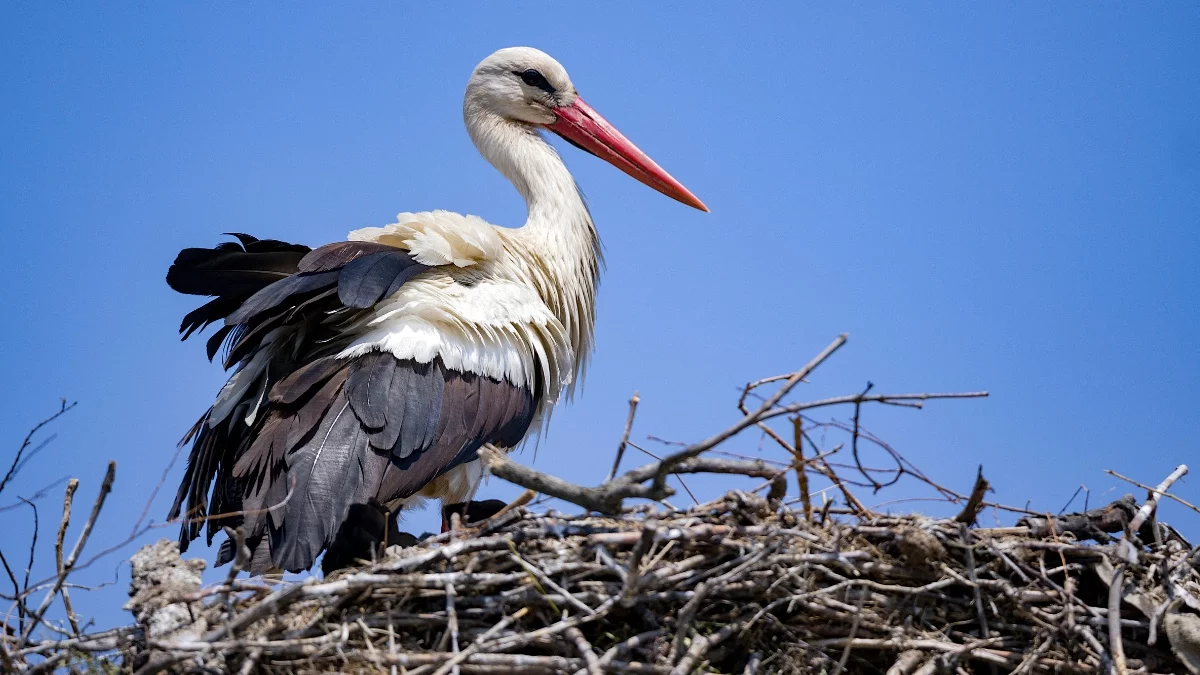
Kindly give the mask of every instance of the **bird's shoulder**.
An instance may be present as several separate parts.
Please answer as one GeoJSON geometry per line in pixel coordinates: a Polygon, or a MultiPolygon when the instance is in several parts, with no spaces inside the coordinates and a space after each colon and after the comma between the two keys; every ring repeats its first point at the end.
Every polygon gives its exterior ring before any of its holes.
{"type": "Polygon", "coordinates": [[[441,210],[398,214],[396,222],[380,227],[366,227],[349,232],[348,241],[377,242],[410,251],[418,262],[432,267],[450,265],[461,268],[496,260],[503,255],[504,246],[496,227],[478,217],[441,210]]]}

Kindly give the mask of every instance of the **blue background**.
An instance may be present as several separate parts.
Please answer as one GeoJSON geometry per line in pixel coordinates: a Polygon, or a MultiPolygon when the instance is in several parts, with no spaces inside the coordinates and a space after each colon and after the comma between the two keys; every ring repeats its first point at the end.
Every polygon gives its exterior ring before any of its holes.
{"type": "MultiPolygon", "coordinates": [[[[380,3],[257,5],[4,3],[0,8],[0,241],[4,258],[0,459],[5,467],[25,431],[67,397],[81,404],[52,428],[59,435],[0,497],[0,509],[65,475],[81,477],[80,503],[91,504],[107,459],[118,461],[116,488],[88,548],[94,553],[127,537],[184,432],[211,401],[224,375],[203,358],[202,343],[179,343],[174,329],[196,300],[172,294],[162,279],[179,248],[215,245],[230,230],[318,245],[407,211],[446,208],[517,226],[525,216],[518,196],[475,152],[461,126],[460,99],[471,67],[495,48],[529,43],[560,59],[587,100],[712,207],[710,216],[686,209],[568,146],[562,151],[590,200],[608,255],[599,301],[596,356],[581,395],[556,413],[549,434],[519,458],[569,479],[596,483],[608,469],[635,388],[643,398],[632,438],[700,439],[737,419],[734,403],[743,382],[797,368],[842,331],[851,343],[795,393],[804,399],[858,391],[871,379],[879,391],[991,390],[989,400],[933,403],[925,410],[869,408],[863,422],[936,480],[965,492],[981,462],[1002,502],[1058,511],[1082,483],[1096,505],[1130,491],[1106,467],[1155,483],[1181,462],[1195,461],[1200,424],[1200,271],[1200,8],[1193,4],[838,5],[695,8],[671,3],[463,5],[451,10],[380,3]]],[[[75,592],[76,609],[105,626],[120,622],[130,544],[79,575],[80,583],[117,582],[95,593],[75,592]]],[[[19,569],[27,547],[31,515],[25,507],[0,512],[0,548],[19,569]]],[[[42,536],[34,578],[50,574],[60,486],[41,504],[42,536]]],[[[183,469],[179,461],[149,511],[161,521],[183,469]]],[[[874,504],[929,494],[910,482],[863,500],[874,504]]],[[[732,451],[780,456],[749,431],[729,444],[732,451]]],[[[1170,504],[1163,515],[1200,538],[1200,517],[1170,504]]],[[[437,526],[432,510],[407,523],[415,532],[437,526]]],[[[943,512],[947,505],[906,501],[891,507],[943,512]]],[[[493,479],[483,496],[510,496],[517,491],[493,479]]],[[[1182,497],[1200,501],[1195,478],[1176,487],[1182,497]]],[[[729,483],[695,481],[692,489],[710,495],[729,483]]],[[[139,541],[174,535],[174,527],[152,531],[139,541]]]]}

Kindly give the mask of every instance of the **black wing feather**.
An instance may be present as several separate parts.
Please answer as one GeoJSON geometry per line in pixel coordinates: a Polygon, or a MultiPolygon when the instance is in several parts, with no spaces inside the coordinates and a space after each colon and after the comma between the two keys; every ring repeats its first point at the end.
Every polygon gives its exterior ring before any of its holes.
{"type": "MultiPolygon", "coordinates": [[[[181,548],[198,535],[207,517],[210,535],[226,524],[243,524],[252,553],[251,572],[260,573],[275,565],[293,572],[310,567],[321,552],[332,544],[351,509],[369,502],[383,503],[412,496],[439,475],[474,458],[485,442],[513,448],[524,437],[537,408],[540,386],[523,386],[446,368],[439,358],[424,364],[378,351],[347,359],[335,358],[351,340],[337,329],[428,268],[400,249],[372,242],[342,242],[315,249],[237,234],[238,242],[181,252],[168,275],[169,284],[183,292],[217,297],[186,316],[180,331],[186,336],[224,318],[225,324],[209,341],[210,356],[228,342],[230,366],[268,348],[269,363],[261,380],[253,382],[229,419],[211,420],[208,414],[196,425],[188,466],[172,512],[174,518],[184,511],[195,519],[181,527],[181,548]],[[242,417],[260,405],[251,425],[242,417]],[[275,335],[270,345],[261,344],[267,334],[275,335]]],[[[218,556],[223,561],[234,552],[224,546],[218,556]]]]}
{"type": "Polygon", "coordinates": [[[246,323],[257,315],[272,309],[278,309],[292,296],[305,294],[319,289],[323,289],[335,283],[338,275],[337,271],[310,273],[299,273],[283,278],[260,289],[240,305],[238,309],[227,316],[226,323],[230,325],[246,323]]]}
{"type": "MultiPolygon", "coordinates": [[[[389,394],[397,360],[389,354],[380,352],[373,352],[355,360],[349,372],[346,385],[347,397],[354,412],[365,427],[372,430],[382,430],[388,425],[387,413],[390,402],[389,394]]],[[[390,448],[394,441],[382,447],[390,448]]]]}
{"type": "Polygon", "coordinates": [[[369,308],[393,293],[414,274],[429,268],[419,263],[407,252],[394,250],[371,253],[357,258],[347,264],[342,268],[337,281],[339,298],[344,306],[357,308],[369,308]]]}
{"type": "Polygon", "coordinates": [[[312,251],[301,259],[298,266],[300,272],[313,272],[326,271],[342,267],[361,256],[381,252],[392,252],[396,251],[395,247],[384,244],[369,242],[348,241],[329,244],[312,251]]]}

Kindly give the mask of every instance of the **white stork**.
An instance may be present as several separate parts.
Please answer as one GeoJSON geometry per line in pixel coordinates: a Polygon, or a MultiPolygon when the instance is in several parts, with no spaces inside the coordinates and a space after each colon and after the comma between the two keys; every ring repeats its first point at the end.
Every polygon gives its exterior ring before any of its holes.
{"type": "MultiPolygon", "coordinates": [[[[707,211],[700,201],[580,99],[563,66],[540,50],[519,47],[499,50],[477,65],[467,86],[463,110],[466,127],[479,153],[512,182],[527,203],[528,217],[522,228],[496,227],[474,216],[442,211],[400,214],[392,225],[355,230],[343,241],[315,248],[235,234],[239,242],[180,252],[166,281],[178,292],[216,297],[183,318],[183,337],[222,319],[225,325],[208,340],[209,359],[225,345],[225,367],[237,369],[183,442],[192,442],[188,463],[170,518],[184,517],[180,539],[183,550],[208,522],[208,544],[223,526],[243,526],[252,555],[251,572],[307,570],[327,547],[342,565],[382,538],[387,514],[427,496],[452,505],[470,500],[484,473],[477,451],[486,444],[509,451],[543,423],[550,408],[573,388],[592,349],[595,296],[601,257],[597,233],[582,195],[556,151],[539,134],[545,128],[681,203],[707,211]]],[[[225,541],[217,564],[233,558],[232,545],[225,541]]]]}

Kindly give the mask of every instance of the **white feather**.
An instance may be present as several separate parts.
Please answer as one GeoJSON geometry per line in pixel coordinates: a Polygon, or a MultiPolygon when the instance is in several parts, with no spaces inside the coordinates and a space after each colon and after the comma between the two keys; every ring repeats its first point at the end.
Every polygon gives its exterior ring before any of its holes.
{"type": "Polygon", "coordinates": [[[352,241],[375,241],[411,251],[418,262],[430,266],[453,265],[457,267],[465,267],[498,257],[502,249],[502,244],[493,226],[475,216],[439,210],[430,212],[398,214],[396,223],[381,227],[363,228],[350,232],[348,239],[352,241]]]}
{"type": "Polygon", "coordinates": [[[432,274],[409,281],[393,296],[377,305],[358,327],[360,336],[338,356],[350,358],[372,351],[387,351],[400,358],[426,363],[439,356],[449,369],[474,373],[524,386],[534,383],[534,368],[539,367],[546,387],[542,394],[551,401],[557,400],[559,392],[570,385],[574,372],[574,356],[563,325],[533,290],[522,284],[501,279],[486,279],[466,286],[450,276],[432,274]]]}

